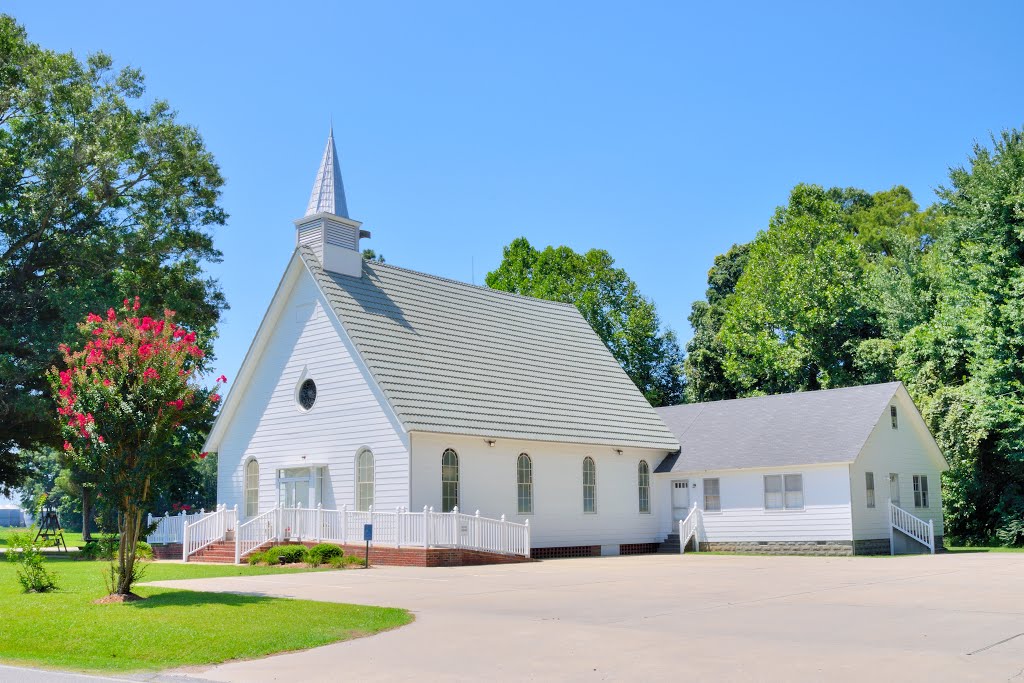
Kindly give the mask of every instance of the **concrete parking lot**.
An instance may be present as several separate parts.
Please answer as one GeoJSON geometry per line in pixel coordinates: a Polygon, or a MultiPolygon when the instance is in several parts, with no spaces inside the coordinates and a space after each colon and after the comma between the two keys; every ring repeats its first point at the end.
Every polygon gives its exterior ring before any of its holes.
{"type": "Polygon", "coordinates": [[[321,600],[405,607],[417,613],[416,623],[389,633],[302,652],[172,674],[221,681],[442,680],[624,680],[659,679],[749,681],[801,681],[887,679],[906,681],[1024,681],[1024,554],[968,554],[882,558],[749,557],[689,554],[548,561],[536,564],[437,569],[400,568],[170,582],[162,584],[200,590],[226,590],[321,600]]]}

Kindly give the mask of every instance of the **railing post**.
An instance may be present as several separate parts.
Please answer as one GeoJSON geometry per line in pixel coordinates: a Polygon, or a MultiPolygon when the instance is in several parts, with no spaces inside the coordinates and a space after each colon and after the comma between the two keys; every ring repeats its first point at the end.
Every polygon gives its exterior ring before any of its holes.
{"type": "Polygon", "coordinates": [[[402,506],[396,506],[395,525],[395,539],[396,547],[400,548],[402,545],[402,506]]]}
{"type": "Polygon", "coordinates": [[[187,522],[183,522],[182,537],[182,560],[187,562],[189,553],[188,552],[188,526],[187,522]]]}
{"type": "Polygon", "coordinates": [[[678,525],[678,532],[680,547],[680,554],[685,554],[685,543],[683,539],[683,534],[684,520],[679,520],[678,525]]]}
{"type": "Polygon", "coordinates": [[[891,556],[895,556],[894,537],[894,530],[893,517],[894,513],[892,501],[890,497],[887,501],[887,509],[889,528],[890,551],[891,556]]]}
{"type": "Polygon", "coordinates": [[[424,522],[425,526],[424,531],[424,547],[427,548],[431,547],[431,530],[433,525],[431,521],[431,517],[434,509],[425,505],[424,508],[424,522]]]}
{"type": "Polygon", "coordinates": [[[321,542],[323,533],[322,532],[322,524],[323,516],[322,503],[318,503],[317,507],[316,524],[316,534],[315,539],[317,543],[321,542]]]}
{"type": "Polygon", "coordinates": [[[282,541],[283,529],[283,505],[278,505],[275,509],[275,540],[279,542],[282,541]]]}
{"type": "Polygon", "coordinates": [[[531,557],[531,533],[530,520],[526,519],[524,524],[525,528],[525,554],[527,558],[531,557]]]}
{"type": "Polygon", "coordinates": [[[508,548],[508,531],[507,522],[505,514],[502,514],[501,519],[501,530],[502,528],[500,548],[501,548],[502,552],[507,552],[508,548]]]}
{"type": "Polygon", "coordinates": [[[931,554],[935,554],[935,548],[934,525],[933,520],[929,519],[928,523],[929,539],[931,554]]]}
{"type": "Polygon", "coordinates": [[[347,541],[347,518],[348,506],[347,504],[343,504],[341,512],[341,541],[342,545],[345,545],[347,541]]]}
{"type": "Polygon", "coordinates": [[[475,517],[473,522],[474,526],[473,535],[473,544],[476,549],[480,549],[480,512],[478,508],[475,512],[475,517]]]}

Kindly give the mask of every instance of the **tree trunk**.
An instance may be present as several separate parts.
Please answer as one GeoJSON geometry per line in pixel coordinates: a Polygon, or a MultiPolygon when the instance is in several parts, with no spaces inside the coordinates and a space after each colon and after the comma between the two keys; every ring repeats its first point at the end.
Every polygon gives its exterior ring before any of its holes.
{"type": "Polygon", "coordinates": [[[82,535],[84,543],[92,540],[91,533],[92,501],[92,487],[83,485],[81,498],[82,508],[82,535]]]}

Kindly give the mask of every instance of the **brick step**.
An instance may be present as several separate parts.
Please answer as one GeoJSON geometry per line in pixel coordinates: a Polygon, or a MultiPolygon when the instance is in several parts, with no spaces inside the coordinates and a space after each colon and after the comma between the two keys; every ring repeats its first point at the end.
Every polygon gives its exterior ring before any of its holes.
{"type": "Polygon", "coordinates": [[[235,545],[233,540],[214,543],[210,545],[189,557],[188,561],[234,564],[235,545]]]}

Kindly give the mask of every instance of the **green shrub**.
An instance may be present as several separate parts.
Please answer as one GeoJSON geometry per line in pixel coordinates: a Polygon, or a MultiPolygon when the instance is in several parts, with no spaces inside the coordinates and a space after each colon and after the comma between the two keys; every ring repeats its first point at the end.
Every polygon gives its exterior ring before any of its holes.
{"type": "MultiPolygon", "coordinates": [[[[108,535],[88,542],[81,547],[79,553],[79,558],[86,560],[97,560],[112,561],[118,552],[119,540],[118,536],[108,535]]],[[[151,545],[140,540],[137,545],[136,554],[137,559],[149,560],[153,558],[153,551],[151,545]]]]}
{"type": "Polygon", "coordinates": [[[351,566],[364,566],[364,560],[358,556],[352,555],[335,556],[327,561],[327,563],[330,567],[337,569],[342,569],[351,566]]]}
{"type": "Polygon", "coordinates": [[[267,560],[264,551],[256,551],[251,553],[247,556],[247,560],[248,564],[253,566],[263,564],[267,564],[267,560]]]}
{"type": "Polygon", "coordinates": [[[342,548],[333,544],[325,543],[320,543],[309,548],[306,552],[305,561],[313,566],[318,566],[327,562],[335,558],[341,558],[344,554],[342,548]]]}
{"type": "Polygon", "coordinates": [[[1024,514],[1014,518],[1004,518],[1005,521],[1002,527],[996,531],[996,535],[1001,545],[1008,547],[1015,547],[1024,546],[1024,514]]]}
{"type": "Polygon", "coordinates": [[[305,558],[306,548],[301,545],[282,545],[272,547],[264,552],[265,561],[269,564],[286,564],[303,562],[305,558]]]}
{"type": "Polygon", "coordinates": [[[25,534],[13,534],[9,539],[8,544],[7,559],[18,566],[16,570],[18,581],[25,592],[47,592],[57,589],[55,578],[45,567],[45,559],[40,547],[30,532],[25,534]]]}

